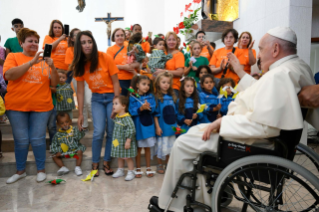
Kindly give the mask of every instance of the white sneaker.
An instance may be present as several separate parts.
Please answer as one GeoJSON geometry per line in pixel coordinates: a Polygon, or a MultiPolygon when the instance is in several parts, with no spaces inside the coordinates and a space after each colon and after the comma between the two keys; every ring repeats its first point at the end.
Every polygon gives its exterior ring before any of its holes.
{"type": "Polygon", "coordinates": [[[127,174],[125,178],[125,181],[130,181],[134,179],[135,177],[134,170],[128,170],[127,174]]]}
{"type": "Polygon", "coordinates": [[[82,175],[82,171],[80,166],[76,166],[75,169],[75,174],[78,176],[82,175]]]}
{"type": "Polygon", "coordinates": [[[16,174],[15,174],[8,179],[6,183],[9,184],[13,183],[19,180],[20,179],[21,179],[27,176],[25,171],[24,173],[20,175],[16,174]]]}
{"type": "Polygon", "coordinates": [[[57,173],[58,175],[59,176],[69,173],[69,169],[66,167],[64,166],[60,168],[57,173]]]}
{"type": "Polygon", "coordinates": [[[124,169],[122,168],[118,168],[116,172],[111,176],[114,178],[116,178],[121,177],[125,175],[124,173],[124,169]]]}
{"type": "Polygon", "coordinates": [[[41,182],[45,180],[47,176],[46,173],[40,172],[37,174],[37,182],[41,182]]]}

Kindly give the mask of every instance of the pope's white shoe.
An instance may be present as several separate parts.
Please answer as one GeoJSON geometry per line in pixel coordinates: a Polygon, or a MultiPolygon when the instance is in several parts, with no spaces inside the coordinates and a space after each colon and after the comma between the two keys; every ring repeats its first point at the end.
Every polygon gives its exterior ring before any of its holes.
{"type": "Polygon", "coordinates": [[[45,180],[47,176],[46,173],[42,172],[39,172],[37,175],[37,181],[38,183],[44,181],[45,180]]]}
{"type": "Polygon", "coordinates": [[[9,184],[11,184],[19,180],[20,179],[21,179],[27,176],[25,171],[24,173],[20,175],[16,174],[15,174],[8,179],[6,183],[9,184]]]}

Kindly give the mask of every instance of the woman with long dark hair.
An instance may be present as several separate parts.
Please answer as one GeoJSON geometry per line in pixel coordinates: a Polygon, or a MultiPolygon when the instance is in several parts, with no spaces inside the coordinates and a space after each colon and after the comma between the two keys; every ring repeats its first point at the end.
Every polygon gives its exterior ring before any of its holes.
{"type": "Polygon", "coordinates": [[[82,31],[77,35],[74,48],[74,58],[70,67],[70,69],[74,71],[74,76],[77,81],[77,87],[79,111],[78,125],[79,129],[82,129],[83,119],[84,85],[85,80],[92,92],[92,97],[91,102],[93,122],[94,127],[92,147],[92,170],[98,170],[104,134],[107,125],[107,138],[103,165],[106,176],[114,174],[110,167],[112,138],[114,123],[111,118],[113,114],[112,112],[113,106],[112,104],[113,98],[120,96],[120,89],[118,77],[118,73],[119,71],[111,57],[105,53],[97,51],[97,45],[94,38],[90,32],[86,31],[82,31]]]}

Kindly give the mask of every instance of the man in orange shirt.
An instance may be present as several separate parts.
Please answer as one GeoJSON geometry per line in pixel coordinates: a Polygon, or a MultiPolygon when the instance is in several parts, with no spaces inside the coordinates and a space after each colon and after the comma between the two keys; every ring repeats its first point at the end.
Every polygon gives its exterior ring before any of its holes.
{"type": "Polygon", "coordinates": [[[198,31],[196,34],[196,40],[201,43],[202,47],[202,50],[200,56],[206,57],[208,60],[209,62],[214,52],[214,48],[211,46],[209,41],[205,39],[206,33],[203,31],[198,31]]]}

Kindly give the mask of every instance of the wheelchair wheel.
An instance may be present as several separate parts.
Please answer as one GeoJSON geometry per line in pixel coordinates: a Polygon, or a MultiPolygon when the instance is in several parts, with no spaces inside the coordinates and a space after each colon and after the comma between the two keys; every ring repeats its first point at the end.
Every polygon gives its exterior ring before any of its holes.
{"type": "Polygon", "coordinates": [[[311,148],[305,145],[300,143],[299,145],[298,143],[297,149],[298,151],[295,156],[293,162],[298,164],[307,169],[315,175],[319,180],[319,154],[317,153],[311,148]]]}
{"type": "Polygon", "coordinates": [[[259,155],[257,156],[251,156],[243,158],[232,163],[223,170],[218,177],[214,185],[212,200],[212,208],[214,212],[225,211],[265,211],[269,212],[280,211],[315,211],[319,209],[319,179],[306,169],[301,166],[290,161],[282,158],[271,156],[259,155]],[[232,183],[231,193],[233,200],[228,206],[223,205],[226,190],[224,189],[232,183]]]}

